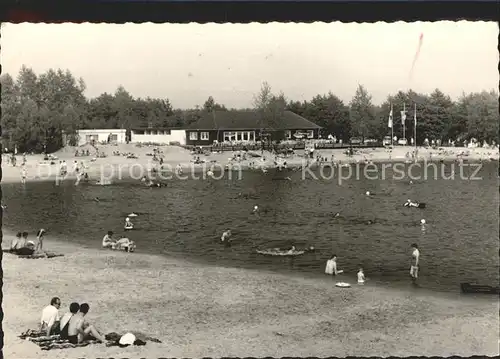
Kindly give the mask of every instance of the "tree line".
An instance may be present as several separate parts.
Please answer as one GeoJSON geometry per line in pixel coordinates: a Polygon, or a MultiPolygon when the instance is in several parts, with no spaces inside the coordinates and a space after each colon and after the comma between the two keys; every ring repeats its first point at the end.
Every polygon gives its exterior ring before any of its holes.
{"type": "MultiPolygon", "coordinates": [[[[30,68],[23,66],[15,79],[9,74],[0,75],[2,100],[1,104],[2,114],[1,120],[3,148],[13,149],[15,145],[19,151],[52,152],[63,146],[63,132],[74,144],[78,129],[99,128],[119,128],[129,130],[133,128],[182,128],[198,120],[204,112],[221,111],[236,111],[216,102],[211,95],[203,105],[187,110],[175,109],[168,98],[134,98],[123,86],[119,86],[113,94],[104,93],[95,98],[86,98],[84,94],[86,88],[84,80],[75,78],[69,70],[51,69],[38,75],[30,68]]],[[[389,114],[392,106],[394,135],[402,137],[402,125],[400,111],[406,108],[406,138],[413,138],[413,108],[417,108],[417,143],[422,143],[425,138],[444,141],[476,139],[480,141],[498,142],[499,125],[498,94],[495,90],[464,94],[456,102],[438,89],[427,95],[409,91],[389,95],[381,105],[375,105],[367,89],[360,84],[351,101],[346,103],[332,93],[317,95],[309,101],[296,101],[287,99],[284,93],[274,94],[269,83],[263,83],[259,92],[254,96],[253,107],[245,110],[259,111],[264,123],[279,123],[282,119],[280,115],[285,109],[294,112],[323,127],[322,134],[324,138],[331,134],[346,141],[353,137],[380,139],[391,133],[388,127],[389,114]]]]}

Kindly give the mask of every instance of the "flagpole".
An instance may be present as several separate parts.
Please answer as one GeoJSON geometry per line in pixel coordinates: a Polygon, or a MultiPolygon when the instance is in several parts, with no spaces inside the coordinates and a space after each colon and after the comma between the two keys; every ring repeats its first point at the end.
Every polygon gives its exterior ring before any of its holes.
{"type": "Polygon", "coordinates": [[[416,107],[416,103],[414,103],[414,137],[415,151],[417,148],[417,140],[416,136],[417,132],[417,116],[416,107]]]}
{"type": "Polygon", "coordinates": [[[389,119],[391,126],[391,147],[393,147],[393,139],[394,135],[393,130],[394,126],[393,121],[393,106],[391,102],[390,113],[390,121],[389,119]]]}
{"type": "Polygon", "coordinates": [[[404,142],[405,138],[406,140],[405,133],[405,104],[404,102],[403,107],[402,121],[403,135],[402,137],[404,142]]]}

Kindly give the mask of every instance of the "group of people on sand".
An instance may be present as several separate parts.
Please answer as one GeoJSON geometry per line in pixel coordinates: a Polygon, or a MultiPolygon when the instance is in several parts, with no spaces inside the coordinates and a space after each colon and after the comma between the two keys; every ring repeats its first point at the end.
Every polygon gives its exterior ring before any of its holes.
{"type": "Polygon", "coordinates": [[[67,340],[73,344],[78,344],[86,341],[95,340],[102,342],[106,341],[105,337],[86,319],[90,308],[89,304],[85,303],[80,304],[75,302],[71,303],[69,307],[69,311],[61,317],[59,311],[61,305],[61,301],[59,297],[52,297],[50,304],[43,309],[40,322],[40,332],[44,333],[48,336],[55,335],[60,335],[60,338],[67,340]]]}
{"type": "Polygon", "coordinates": [[[15,237],[12,241],[8,252],[15,254],[20,255],[32,255],[36,253],[43,253],[43,242],[44,236],[46,232],[45,229],[41,229],[37,232],[36,241],[28,240],[28,231],[18,232],[15,237]]]}
{"type": "Polygon", "coordinates": [[[128,252],[134,252],[136,248],[135,242],[126,237],[122,235],[119,239],[116,239],[112,236],[114,235],[113,231],[108,231],[106,235],[103,237],[102,244],[102,248],[106,248],[114,250],[122,250],[128,252]]]}

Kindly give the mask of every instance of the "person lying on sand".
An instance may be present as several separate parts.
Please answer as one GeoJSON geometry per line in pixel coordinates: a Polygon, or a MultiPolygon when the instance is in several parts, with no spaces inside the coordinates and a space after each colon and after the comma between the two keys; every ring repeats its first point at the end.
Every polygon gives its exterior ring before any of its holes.
{"type": "Polygon", "coordinates": [[[59,334],[59,324],[60,318],[59,313],[59,309],[61,305],[61,300],[57,297],[53,297],[50,302],[50,304],[43,309],[40,324],[40,330],[45,331],[47,336],[57,334],[59,334]]]}
{"type": "Polygon", "coordinates": [[[79,304],[75,302],[71,303],[69,308],[69,312],[65,313],[61,319],[60,322],[60,335],[61,339],[66,339],[68,338],[68,334],[69,322],[72,317],[77,314],[80,308],[79,304]]]}
{"type": "Polygon", "coordinates": [[[122,236],[118,241],[114,242],[111,248],[115,250],[124,250],[128,252],[134,252],[134,251],[136,247],[135,242],[126,237],[122,236]]]}
{"type": "Polygon", "coordinates": [[[113,234],[113,232],[112,231],[108,231],[106,235],[103,238],[102,243],[102,247],[105,248],[112,248],[116,241],[112,238],[113,234]]]}
{"type": "Polygon", "coordinates": [[[70,343],[75,344],[81,343],[87,340],[93,340],[94,338],[101,342],[105,342],[105,339],[93,325],[86,321],[86,316],[90,308],[88,303],[84,303],[80,305],[79,312],[72,316],[69,321],[68,328],[68,336],[67,338],[70,343]]]}

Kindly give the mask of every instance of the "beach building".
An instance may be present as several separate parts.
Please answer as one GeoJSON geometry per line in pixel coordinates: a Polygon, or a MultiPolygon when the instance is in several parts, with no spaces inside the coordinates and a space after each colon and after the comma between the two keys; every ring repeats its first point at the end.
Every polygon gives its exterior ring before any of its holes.
{"type": "Polygon", "coordinates": [[[136,128],[131,130],[131,143],[146,143],[169,144],[186,145],[186,132],[184,129],[174,128],[176,129],[168,128],[136,128]]]}
{"type": "Polygon", "coordinates": [[[221,111],[207,112],[202,114],[200,119],[186,128],[186,144],[198,146],[210,146],[216,143],[232,142],[233,143],[254,143],[260,141],[263,136],[268,135],[279,137],[286,140],[311,139],[317,139],[319,135],[319,131],[321,127],[306,119],[290,111],[283,111],[279,115],[275,115],[270,119],[268,115],[267,118],[257,111],[245,110],[232,110],[230,111],[221,111]]]}
{"type": "Polygon", "coordinates": [[[105,142],[114,143],[126,143],[126,129],[83,129],[77,131],[77,145],[80,146],[84,145],[88,143],[101,143],[105,142]]]}

